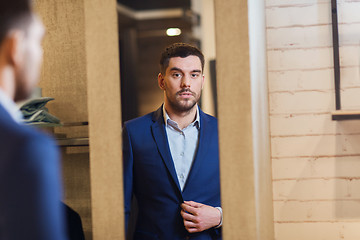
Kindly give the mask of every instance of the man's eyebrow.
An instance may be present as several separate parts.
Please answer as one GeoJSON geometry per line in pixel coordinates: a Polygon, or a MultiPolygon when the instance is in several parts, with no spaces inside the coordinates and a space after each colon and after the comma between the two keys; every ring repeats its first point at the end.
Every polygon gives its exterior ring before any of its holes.
{"type": "MultiPolygon", "coordinates": [[[[171,71],[178,71],[183,72],[183,70],[179,68],[175,67],[174,67],[169,70],[171,71]]],[[[200,73],[203,72],[199,69],[195,69],[190,72],[196,72],[200,73]]]]}
{"type": "Polygon", "coordinates": [[[169,70],[171,71],[181,71],[182,73],[182,69],[175,67],[174,67],[169,70]]]}

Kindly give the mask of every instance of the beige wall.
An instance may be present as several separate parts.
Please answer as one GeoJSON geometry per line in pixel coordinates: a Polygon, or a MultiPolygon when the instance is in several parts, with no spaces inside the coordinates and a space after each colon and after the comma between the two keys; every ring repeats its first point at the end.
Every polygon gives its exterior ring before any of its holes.
{"type": "MultiPolygon", "coordinates": [[[[331,1],[315,1],[271,0],[266,2],[268,63],[272,157],[273,171],[275,235],[277,240],[317,240],[321,239],[332,240],[351,240],[360,238],[360,206],[359,202],[360,190],[360,120],[344,121],[331,121],[331,112],[335,110],[335,102],[333,68],[331,18],[331,1]]],[[[341,81],[343,109],[360,109],[359,86],[359,39],[360,3],[356,1],[338,1],[341,66],[341,81]]]]}

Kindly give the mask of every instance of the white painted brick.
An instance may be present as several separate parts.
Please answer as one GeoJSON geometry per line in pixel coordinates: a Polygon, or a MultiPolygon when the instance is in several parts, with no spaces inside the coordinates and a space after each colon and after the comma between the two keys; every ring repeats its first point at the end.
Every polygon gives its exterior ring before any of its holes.
{"type": "MultiPolygon", "coordinates": [[[[358,66],[360,62],[359,63],[360,57],[360,47],[359,45],[357,46],[346,46],[340,47],[339,51],[340,57],[340,66],[344,67],[349,66],[358,66]]],[[[359,68],[358,69],[359,71],[359,68]]]]}
{"type": "Polygon", "coordinates": [[[356,67],[341,67],[340,72],[340,74],[341,88],[358,87],[360,87],[360,71],[359,66],[354,66],[356,67]]]}
{"type": "Polygon", "coordinates": [[[360,9],[360,2],[356,1],[342,1],[344,2],[339,2],[337,7],[338,9],[338,22],[341,23],[349,23],[360,22],[360,13],[359,15],[360,9]]]}
{"type": "MultiPolygon", "coordinates": [[[[269,90],[270,92],[279,91],[288,91],[311,90],[329,90],[334,89],[334,74],[333,69],[329,68],[328,69],[312,70],[304,71],[306,70],[284,71],[268,72],[269,90]]],[[[344,75],[347,72],[342,71],[344,75]]]]}
{"type": "Polygon", "coordinates": [[[275,239],[278,240],[345,240],[356,240],[360,239],[359,233],[360,223],[337,222],[331,223],[313,223],[281,223],[275,224],[275,239]],[[354,231],[354,228],[357,228],[357,232],[354,231]]]}
{"type": "MultiPolygon", "coordinates": [[[[335,109],[335,103],[331,22],[331,7],[330,0],[266,0],[268,64],[270,122],[272,160],[275,221],[275,240],[360,240],[360,179],[360,120],[346,121],[332,121],[329,113],[335,109]],[[280,199],[285,200],[293,199],[296,201],[276,201],[280,199]]],[[[360,109],[360,30],[360,0],[337,0],[338,4],[341,71],[342,105],[343,109],[360,109]]]]}
{"type": "Polygon", "coordinates": [[[297,221],[301,222],[312,221],[336,221],[340,218],[360,218],[360,200],[341,200],[337,201],[274,201],[274,221],[297,221]]]}
{"type": "MultiPolygon", "coordinates": [[[[293,27],[279,28],[271,28],[267,29],[267,38],[268,48],[272,49],[277,48],[303,48],[326,47],[333,47],[332,36],[332,27],[330,23],[326,25],[306,26],[293,27]]],[[[338,24],[339,42],[340,46],[349,45],[359,45],[360,37],[360,23],[351,23],[347,24],[338,24]]]]}
{"type": "Polygon", "coordinates": [[[308,4],[292,6],[278,7],[272,7],[266,9],[266,17],[267,27],[282,27],[295,26],[314,25],[327,24],[331,23],[331,8],[329,2],[322,4],[308,4]]]}
{"type": "Polygon", "coordinates": [[[271,138],[272,157],[286,157],[309,156],[323,156],[346,155],[360,155],[360,135],[325,135],[321,136],[314,136],[292,137],[275,137],[271,138]]]}
{"type": "Polygon", "coordinates": [[[272,114],[287,113],[291,114],[298,113],[309,113],[330,112],[335,110],[335,95],[333,92],[319,91],[309,91],[305,92],[282,92],[270,93],[269,97],[270,103],[270,113],[272,114]]]}
{"type": "MultiPolygon", "coordinates": [[[[343,238],[341,239],[352,240],[359,240],[360,238],[360,230],[359,232],[360,226],[360,222],[355,222],[351,223],[348,223],[344,224],[343,228],[340,230],[343,232],[342,236],[343,238]]],[[[359,217],[356,218],[359,219],[359,217]]]]}
{"type": "MultiPolygon", "coordinates": [[[[341,91],[341,105],[343,110],[360,110],[360,87],[358,88],[354,88],[346,89],[341,91]]],[[[360,124],[359,121],[358,123],[360,124]]]]}
{"type": "Polygon", "coordinates": [[[358,156],[336,157],[330,157],[318,158],[314,157],[298,158],[288,158],[272,159],[273,178],[274,180],[289,179],[298,179],[321,178],[341,178],[352,177],[356,178],[360,177],[360,155],[358,156]]]}
{"type": "Polygon", "coordinates": [[[291,70],[317,69],[328,68],[333,67],[333,49],[329,47],[327,48],[300,49],[278,50],[268,50],[268,70],[272,71],[279,70],[291,70]]]}
{"type": "MultiPolygon", "coordinates": [[[[331,114],[325,114],[317,115],[313,114],[301,115],[295,115],[293,116],[290,114],[286,116],[282,115],[274,115],[270,116],[270,130],[272,136],[297,135],[318,134],[336,134],[336,122],[331,120],[331,114]]],[[[359,134],[360,132],[360,126],[359,128],[359,134]]],[[[357,125],[360,125],[358,122],[357,125]]]]}
{"type": "MultiPolygon", "coordinates": [[[[338,24],[339,40],[339,42],[340,46],[349,45],[358,45],[360,40],[360,33],[359,28],[360,30],[360,23],[346,23],[348,24],[342,23],[344,24],[338,24]]],[[[332,35],[330,33],[329,37],[331,38],[332,35]]]]}
{"type": "Polygon", "coordinates": [[[335,121],[331,120],[331,113],[325,114],[317,114],[295,115],[290,114],[286,115],[270,115],[270,127],[272,136],[297,135],[322,134],[360,134],[360,120],[342,121],[335,121]]]}
{"type": "Polygon", "coordinates": [[[281,180],[273,182],[273,188],[274,200],[330,200],[335,199],[346,200],[344,199],[353,200],[360,200],[360,180],[354,179],[351,180],[347,179],[327,179],[322,179],[300,180],[281,180]]]}
{"type": "MultiPolygon", "coordinates": [[[[267,27],[283,27],[297,25],[306,25],[331,24],[331,6],[330,1],[315,1],[311,0],[305,1],[293,1],[289,4],[283,1],[279,0],[278,4],[274,3],[267,3],[266,15],[267,23],[267,27]]],[[[338,24],[349,23],[355,23],[360,21],[360,15],[358,14],[360,11],[360,2],[354,1],[338,1],[338,24]]]]}
{"type": "MultiPolygon", "coordinates": [[[[311,70],[277,71],[270,71],[268,74],[269,92],[282,91],[291,91],[314,90],[334,90],[334,71],[332,67],[327,69],[311,70]]],[[[359,67],[342,67],[340,70],[341,88],[360,87],[360,72],[359,67]]]]}
{"type": "MultiPolygon", "coordinates": [[[[330,1],[328,0],[266,0],[265,3],[266,3],[266,7],[281,6],[291,6],[295,7],[299,5],[314,4],[323,3],[327,3],[330,1]]],[[[340,0],[338,1],[342,1],[344,0],[340,0]]]]}
{"type": "Polygon", "coordinates": [[[307,48],[322,47],[326,46],[328,47],[332,46],[332,40],[331,36],[332,32],[332,29],[330,24],[326,25],[301,27],[281,28],[273,28],[267,29],[268,48],[272,49],[275,48],[307,48]]]}

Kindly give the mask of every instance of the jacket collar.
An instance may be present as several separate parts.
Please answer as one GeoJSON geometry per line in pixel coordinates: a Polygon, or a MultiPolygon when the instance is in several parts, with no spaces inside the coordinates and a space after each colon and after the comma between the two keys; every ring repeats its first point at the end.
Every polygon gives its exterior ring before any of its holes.
{"type": "Polygon", "coordinates": [[[0,104],[4,109],[12,118],[15,122],[20,123],[22,119],[22,115],[19,109],[15,103],[6,95],[4,91],[0,88],[0,104]]]}
{"type": "MultiPolygon", "coordinates": [[[[168,121],[178,124],[179,123],[177,123],[171,119],[166,111],[164,103],[162,106],[162,112],[164,120],[165,125],[167,126],[169,123],[168,121]]],[[[200,121],[199,108],[197,104],[196,115],[195,120],[191,123],[189,125],[197,123],[197,127],[200,128],[200,121]]]]}

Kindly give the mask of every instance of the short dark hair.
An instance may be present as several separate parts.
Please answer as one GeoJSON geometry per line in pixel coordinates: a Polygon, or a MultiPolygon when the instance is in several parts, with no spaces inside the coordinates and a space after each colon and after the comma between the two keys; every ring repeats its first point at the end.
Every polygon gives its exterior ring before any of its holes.
{"type": "Polygon", "coordinates": [[[202,72],[204,68],[204,56],[200,50],[196,47],[189,44],[183,43],[175,43],[165,48],[161,55],[160,62],[160,72],[164,75],[169,64],[170,58],[177,57],[185,58],[186,57],[193,55],[199,57],[202,67],[202,72]]]}
{"type": "Polygon", "coordinates": [[[17,28],[25,31],[30,24],[32,19],[32,0],[1,0],[0,3],[0,43],[2,43],[4,39],[10,30],[17,28]]]}

